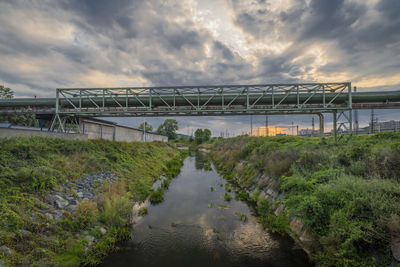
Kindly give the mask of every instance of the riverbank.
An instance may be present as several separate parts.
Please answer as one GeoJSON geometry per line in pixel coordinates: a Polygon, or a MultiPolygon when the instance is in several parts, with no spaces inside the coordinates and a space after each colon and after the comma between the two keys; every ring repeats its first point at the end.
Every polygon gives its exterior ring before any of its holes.
{"type": "Polygon", "coordinates": [[[130,143],[101,140],[78,141],[33,137],[35,138],[22,138],[0,139],[0,185],[2,189],[0,193],[0,266],[4,264],[12,266],[33,264],[33,266],[51,265],[72,266],[97,264],[110,252],[116,249],[116,242],[130,238],[129,226],[133,215],[133,204],[147,199],[152,193],[152,184],[162,176],[172,177],[179,173],[183,159],[182,154],[172,145],[160,142],[146,143],[134,142],[130,143]]]}
{"type": "Polygon", "coordinates": [[[240,137],[222,140],[215,144],[212,151],[214,163],[227,180],[238,186],[238,198],[251,201],[256,207],[260,221],[267,230],[290,235],[309,255],[312,260],[321,266],[374,266],[389,265],[395,257],[399,257],[400,219],[400,133],[383,133],[369,136],[354,136],[352,143],[336,144],[327,139],[322,143],[315,139],[309,138],[285,137],[240,137]]]}

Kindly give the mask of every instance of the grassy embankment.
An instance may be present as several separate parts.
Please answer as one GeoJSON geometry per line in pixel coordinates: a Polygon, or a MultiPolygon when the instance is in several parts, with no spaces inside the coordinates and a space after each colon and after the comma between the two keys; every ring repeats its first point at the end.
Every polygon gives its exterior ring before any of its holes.
{"type": "Polygon", "coordinates": [[[118,241],[130,238],[129,221],[132,215],[132,202],[144,200],[152,193],[151,186],[162,174],[170,178],[178,174],[183,161],[183,154],[177,151],[172,145],[164,143],[114,142],[104,140],[82,141],[73,141],[58,139],[28,138],[0,139],[0,246],[4,245],[11,249],[11,255],[7,256],[0,252],[0,259],[12,266],[33,264],[33,266],[53,265],[72,266],[97,264],[111,251],[115,250],[118,241]],[[47,190],[59,187],[68,181],[80,178],[86,174],[100,171],[111,171],[120,178],[112,185],[103,184],[94,200],[81,202],[72,214],[66,213],[61,220],[56,221],[45,215],[49,207],[45,202],[47,190]],[[95,237],[95,243],[88,248],[88,235],[95,237]],[[101,233],[101,227],[108,229],[106,233],[101,233]]]}
{"type": "Polygon", "coordinates": [[[224,140],[214,145],[213,157],[217,167],[224,176],[240,187],[237,197],[252,201],[256,205],[260,221],[266,228],[282,233],[290,233],[289,221],[295,217],[301,218],[312,238],[311,257],[319,266],[362,266],[387,265],[391,262],[390,241],[392,234],[400,231],[400,133],[382,133],[369,136],[354,136],[352,142],[344,144],[333,144],[331,139],[321,143],[317,139],[290,137],[241,137],[224,140]],[[261,188],[266,188],[263,181],[267,181],[271,189],[284,194],[284,200],[274,202],[258,198],[261,188]],[[274,212],[283,203],[286,209],[276,217],[274,212]],[[254,192],[249,196],[245,190],[254,192]]]}

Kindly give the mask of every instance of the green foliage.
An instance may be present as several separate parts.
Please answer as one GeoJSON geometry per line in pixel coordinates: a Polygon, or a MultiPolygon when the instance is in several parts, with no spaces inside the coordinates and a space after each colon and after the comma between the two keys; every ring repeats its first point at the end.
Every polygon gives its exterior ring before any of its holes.
{"type": "Polygon", "coordinates": [[[178,129],[178,122],[174,119],[167,119],[158,127],[157,132],[158,133],[164,135],[166,135],[170,141],[171,140],[176,139],[177,135],[176,136],[176,132],[178,129]]]}
{"type": "Polygon", "coordinates": [[[89,265],[91,266],[100,264],[103,259],[111,252],[115,251],[118,249],[116,245],[117,242],[125,240],[129,240],[131,237],[131,232],[126,228],[116,228],[114,227],[109,230],[93,247],[92,246],[83,260],[82,265],[89,265]]]}
{"type": "Polygon", "coordinates": [[[303,221],[314,240],[312,257],[320,266],[365,266],[388,265],[391,259],[390,250],[390,234],[388,224],[394,215],[400,216],[400,205],[399,201],[400,189],[400,133],[389,132],[366,136],[353,136],[352,142],[344,144],[335,144],[329,138],[322,143],[310,138],[284,137],[242,137],[220,140],[214,144],[212,156],[218,170],[233,183],[239,186],[241,190],[267,187],[276,191],[282,191],[286,197],[282,201],[286,209],[276,217],[274,213],[277,204],[259,198],[258,191],[249,197],[253,202],[257,201],[256,207],[261,223],[270,230],[285,233],[289,232],[288,218],[297,217],[303,221]],[[253,175],[262,178],[252,179],[253,175]]]}
{"type": "Polygon", "coordinates": [[[153,129],[152,125],[148,124],[148,122],[146,121],[142,123],[141,123],[139,127],[140,130],[144,130],[145,128],[145,132],[152,132],[153,130],[153,129]]]}
{"type": "Polygon", "coordinates": [[[248,216],[245,214],[236,212],[235,214],[239,219],[240,220],[244,222],[247,222],[248,220],[248,216]]]}
{"type": "Polygon", "coordinates": [[[127,226],[132,215],[132,211],[133,205],[131,200],[126,197],[122,196],[115,196],[109,199],[106,199],[104,206],[99,215],[100,216],[100,220],[104,222],[105,224],[117,227],[123,227],[127,226]]]}
{"type": "MultiPolygon", "coordinates": [[[[86,262],[90,263],[99,262],[110,250],[115,249],[115,243],[125,237],[123,233],[130,234],[129,230],[124,230],[131,217],[133,200],[146,199],[151,193],[150,189],[156,178],[162,175],[172,176],[178,173],[185,155],[179,152],[171,144],[159,142],[146,143],[134,142],[115,142],[104,140],[76,141],[61,139],[31,137],[33,138],[0,138],[0,187],[0,242],[13,250],[13,256],[4,261],[11,266],[34,266],[51,265],[79,266],[84,258],[81,248],[88,241],[78,237],[80,232],[85,229],[94,236],[101,239],[90,252],[86,262]],[[66,213],[63,219],[56,221],[45,216],[48,206],[43,200],[49,189],[57,187],[66,182],[81,178],[87,173],[93,173],[101,171],[111,171],[120,178],[112,185],[105,185],[97,196],[96,202],[82,202],[72,214],[66,213]],[[20,230],[27,230],[31,232],[29,240],[21,243],[20,230]],[[97,231],[98,227],[116,229],[107,231],[107,238],[97,231]]],[[[162,187],[167,188],[167,182],[162,187]]]]}
{"type": "Polygon", "coordinates": [[[197,128],[194,134],[195,136],[194,140],[196,144],[201,144],[210,140],[211,135],[211,131],[208,129],[204,129],[197,128]]]}
{"type": "Polygon", "coordinates": [[[140,208],[138,211],[138,215],[140,216],[144,216],[148,214],[148,210],[147,207],[142,207],[144,208],[140,208]]]}
{"type": "Polygon", "coordinates": [[[245,201],[248,199],[248,194],[245,192],[247,191],[241,190],[240,191],[236,193],[235,198],[235,199],[245,201]]]}
{"type": "Polygon", "coordinates": [[[230,194],[229,193],[225,193],[224,196],[224,200],[229,202],[229,200],[230,202],[232,198],[230,194]]]}
{"type": "MultiPolygon", "coordinates": [[[[35,117],[35,115],[28,115],[30,114],[22,115],[17,115],[12,114],[8,115],[0,115],[0,122],[10,123],[12,124],[26,126],[38,126],[39,124],[35,117]]],[[[14,92],[9,88],[5,87],[2,85],[0,85],[0,99],[12,99],[14,96],[14,92]]]]}
{"type": "Polygon", "coordinates": [[[157,204],[163,201],[164,197],[164,189],[162,188],[158,188],[157,190],[153,191],[150,195],[149,199],[152,204],[157,204]]]}
{"type": "Polygon", "coordinates": [[[75,220],[76,220],[78,224],[80,229],[87,229],[94,225],[95,222],[97,221],[98,211],[96,203],[89,201],[79,203],[74,211],[75,220]]]}
{"type": "Polygon", "coordinates": [[[14,97],[14,93],[11,89],[6,87],[2,85],[0,85],[0,99],[10,99],[14,97]]]}

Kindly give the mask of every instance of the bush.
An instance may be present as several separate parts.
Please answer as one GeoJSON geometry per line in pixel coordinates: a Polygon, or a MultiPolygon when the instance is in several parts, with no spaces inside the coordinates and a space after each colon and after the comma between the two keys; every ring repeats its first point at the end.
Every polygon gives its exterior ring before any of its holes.
{"type": "Polygon", "coordinates": [[[163,201],[164,197],[164,190],[162,188],[158,188],[158,189],[154,191],[150,194],[150,198],[149,198],[151,203],[153,204],[157,204],[163,201]]]}
{"type": "Polygon", "coordinates": [[[224,196],[224,200],[229,202],[229,200],[230,202],[232,198],[230,194],[229,193],[225,193],[224,196]]]}
{"type": "Polygon", "coordinates": [[[79,203],[73,213],[74,214],[74,218],[78,224],[80,228],[85,229],[86,229],[92,226],[97,220],[98,215],[98,211],[96,203],[89,201],[85,201],[80,203],[79,203]]]}
{"type": "Polygon", "coordinates": [[[127,240],[131,239],[131,232],[126,228],[117,228],[113,227],[93,246],[89,250],[83,261],[83,265],[97,265],[101,263],[101,262],[109,253],[117,250],[116,243],[120,241],[127,240]]]}
{"type": "Polygon", "coordinates": [[[127,197],[121,196],[116,196],[105,200],[104,206],[100,213],[100,217],[102,221],[106,224],[110,226],[119,227],[123,227],[128,225],[132,216],[132,211],[133,205],[131,201],[127,197]]]}
{"type": "Polygon", "coordinates": [[[138,211],[138,216],[144,216],[148,214],[148,210],[147,207],[142,207],[144,208],[140,208],[138,211]]]}

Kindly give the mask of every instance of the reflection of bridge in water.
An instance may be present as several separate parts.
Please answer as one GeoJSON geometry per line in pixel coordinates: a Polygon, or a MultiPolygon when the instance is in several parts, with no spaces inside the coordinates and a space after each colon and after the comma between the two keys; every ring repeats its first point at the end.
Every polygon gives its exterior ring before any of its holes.
{"type": "Polygon", "coordinates": [[[0,100],[0,113],[36,113],[38,118],[46,119],[52,119],[51,129],[64,131],[65,123],[72,122],[79,123],[79,119],[85,117],[109,117],[168,116],[211,116],[234,115],[263,115],[286,114],[317,114],[320,118],[320,133],[323,134],[324,124],[324,113],[333,113],[333,127],[335,139],[339,132],[347,132],[351,137],[352,131],[352,109],[391,108],[400,108],[400,91],[364,92],[351,93],[351,82],[339,83],[278,84],[244,85],[192,86],[158,87],[102,88],[77,88],[57,89],[55,98],[20,98],[0,100]]]}

